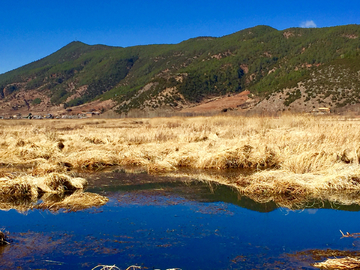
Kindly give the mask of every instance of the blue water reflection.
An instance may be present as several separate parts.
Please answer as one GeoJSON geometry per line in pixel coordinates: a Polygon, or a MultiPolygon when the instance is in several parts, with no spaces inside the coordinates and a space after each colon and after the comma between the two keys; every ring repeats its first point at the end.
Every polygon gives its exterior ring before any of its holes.
{"type": "Polygon", "coordinates": [[[312,259],[301,262],[287,255],[301,251],[315,249],[351,250],[356,251],[360,248],[358,240],[350,238],[341,239],[340,230],[347,232],[360,232],[359,222],[360,212],[325,209],[309,209],[292,211],[282,208],[278,208],[272,203],[261,206],[247,198],[241,197],[234,191],[226,187],[219,186],[211,190],[206,184],[186,185],[175,183],[161,183],[155,187],[138,185],[134,186],[129,185],[123,186],[116,179],[111,183],[101,187],[94,185],[88,190],[110,197],[110,202],[103,207],[68,213],[60,212],[55,214],[48,211],[30,211],[23,215],[13,210],[0,212],[0,226],[10,232],[11,245],[0,249],[0,269],[32,269],[36,268],[55,269],[91,269],[99,264],[116,265],[122,269],[134,264],[153,269],[165,269],[174,267],[185,269],[283,269],[290,266],[294,269],[314,269],[311,265],[312,259]]]}

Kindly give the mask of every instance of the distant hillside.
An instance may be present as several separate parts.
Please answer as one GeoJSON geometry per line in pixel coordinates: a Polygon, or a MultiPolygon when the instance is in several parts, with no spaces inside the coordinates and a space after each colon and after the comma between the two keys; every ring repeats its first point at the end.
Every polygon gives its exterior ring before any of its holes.
{"type": "Polygon", "coordinates": [[[182,111],[221,96],[228,98],[246,90],[250,91],[249,100],[254,101],[248,106],[239,103],[235,108],[241,110],[276,111],[288,110],[307,111],[320,106],[330,107],[336,109],[358,104],[360,100],[360,25],[349,25],[326,28],[293,28],[280,31],[267,26],[256,26],[221,38],[207,37],[198,37],[173,45],[153,45],[122,48],[99,45],[90,46],[80,42],[73,42],[49,56],[15,70],[0,75],[0,112],[12,114],[17,112],[24,113],[33,111],[52,112],[60,112],[70,108],[74,110],[89,103],[96,104],[97,109],[107,110],[111,108],[119,113],[131,115],[132,112],[149,112],[158,110],[171,111],[182,111]]]}

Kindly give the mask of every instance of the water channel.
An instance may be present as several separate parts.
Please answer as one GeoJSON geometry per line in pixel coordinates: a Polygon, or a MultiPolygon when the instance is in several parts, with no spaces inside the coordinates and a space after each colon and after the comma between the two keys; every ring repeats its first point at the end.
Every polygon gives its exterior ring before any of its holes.
{"type": "Polygon", "coordinates": [[[65,211],[51,212],[47,210],[31,210],[21,214],[15,210],[0,211],[0,229],[8,232],[11,244],[0,248],[0,269],[91,269],[98,265],[115,265],[121,269],[125,269],[131,265],[141,266],[141,269],[168,269],[172,268],[187,269],[315,269],[312,264],[325,258],[327,254],[344,251],[356,253],[360,248],[360,240],[353,238],[341,238],[340,230],[353,233],[360,232],[360,207],[356,205],[344,206],[325,203],[313,205],[306,209],[292,210],[277,207],[275,203],[260,204],[240,195],[232,188],[203,182],[152,176],[143,173],[137,174],[128,174],[123,171],[90,175],[87,191],[100,194],[109,198],[109,202],[104,206],[73,212],[65,211]]]}

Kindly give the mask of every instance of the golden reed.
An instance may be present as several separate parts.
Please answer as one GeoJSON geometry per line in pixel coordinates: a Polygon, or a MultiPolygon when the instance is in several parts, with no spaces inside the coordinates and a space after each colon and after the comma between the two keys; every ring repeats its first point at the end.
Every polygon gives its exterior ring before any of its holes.
{"type": "Polygon", "coordinates": [[[253,169],[252,175],[223,180],[226,184],[234,186],[244,193],[260,197],[266,195],[271,196],[295,194],[306,196],[317,196],[339,192],[360,192],[360,121],[341,119],[337,117],[316,117],[309,115],[284,115],[276,118],[270,117],[218,116],[185,118],[124,119],[42,120],[28,120],[0,121],[0,150],[1,162],[0,176],[20,170],[25,174],[39,177],[52,173],[66,173],[76,170],[91,171],[110,166],[131,165],[146,167],[149,173],[172,173],[183,167],[196,169],[225,171],[229,169],[253,169]]]}

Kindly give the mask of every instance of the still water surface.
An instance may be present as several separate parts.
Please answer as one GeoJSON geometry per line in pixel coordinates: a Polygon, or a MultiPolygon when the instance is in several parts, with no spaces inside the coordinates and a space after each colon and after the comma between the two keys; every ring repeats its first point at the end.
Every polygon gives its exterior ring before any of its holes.
{"type": "Polygon", "coordinates": [[[170,268],[191,269],[314,269],[311,264],[320,259],[312,256],[316,250],[335,250],[358,251],[360,247],[359,240],[351,238],[341,238],[340,230],[351,233],[360,232],[360,208],[356,206],[336,207],[324,204],[324,208],[312,208],[293,211],[277,207],[274,203],[260,204],[240,195],[230,188],[197,182],[188,182],[167,178],[158,178],[143,174],[110,173],[89,176],[90,185],[87,190],[106,196],[111,200],[104,206],[76,212],[64,212],[52,213],[48,211],[35,210],[22,214],[13,210],[0,212],[0,227],[9,233],[11,244],[0,249],[0,269],[91,269],[100,264],[117,266],[122,270],[131,265],[138,265],[146,269],[166,269],[170,268]]]}

